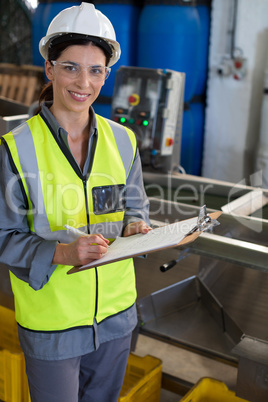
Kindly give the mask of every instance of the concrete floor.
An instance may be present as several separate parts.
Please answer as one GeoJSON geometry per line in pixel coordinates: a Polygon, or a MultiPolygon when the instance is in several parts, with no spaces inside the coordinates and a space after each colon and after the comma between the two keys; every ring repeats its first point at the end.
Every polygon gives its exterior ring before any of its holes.
{"type": "MultiPolygon", "coordinates": [[[[163,372],[191,383],[196,384],[200,378],[207,377],[216,379],[225,383],[230,390],[235,390],[236,379],[237,375],[237,368],[233,366],[208,358],[178,347],[170,345],[161,341],[156,340],[143,335],[139,335],[134,353],[140,356],[144,356],[148,354],[157,357],[162,360],[163,366],[163,372]]],[[[161,398],[161,402],[173,402],[181,400],[182,395],[175,394],[162,389],[161,398]]]]}

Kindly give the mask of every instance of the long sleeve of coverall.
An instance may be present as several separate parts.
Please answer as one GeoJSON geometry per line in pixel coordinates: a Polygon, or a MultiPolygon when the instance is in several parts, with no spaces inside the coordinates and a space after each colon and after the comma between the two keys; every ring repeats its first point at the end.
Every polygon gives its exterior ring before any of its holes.
{"type": "Polygon", "coordinates": [[[7,265],[11,272],[21,279],[29,283],[33,289],[38,290],[48,281],[56,266],[51,264],[57,243],[57,241],[46,241],[38,236],[30,232],[27,219],[25,202],[16,176],[12,171],[9,159],[4,145],[0,145],[0,164],[1,168],[0,183],[0,262],[7,265]]]}
{"type": "MultiPolygon", "coordinates": [[[[29,284],[35,290],[41,289],[48,281],[55,269],[57,265],[52,265],[52,261],[57,243],[57,241],[51,241],[45,240],[34,234],[30,233],[27,221],[25,201],[18,181],[12,170],[8,156],[4,145],[0,145],[0,164],[1,168],[0,183],[0,262],[6,265],[12,273],[29,284]],[[18,213],[15,211],[21,211],[26,213],[18,213]]],[[[142,172],[140,165],[140,159],[137,152],[131,171],[127,180],[127,188],[126,211],[124,221],[124,226],[131,222],[139,220],[144,220],[148,223],[148,214],[149,204],[143,188],[142,172]]]]}

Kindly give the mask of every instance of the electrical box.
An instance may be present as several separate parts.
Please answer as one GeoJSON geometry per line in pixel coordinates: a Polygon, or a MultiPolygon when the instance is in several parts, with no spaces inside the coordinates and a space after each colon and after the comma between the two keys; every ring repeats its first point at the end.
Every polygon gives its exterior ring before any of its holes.
{"type": "Polygon", "coordinates": [[[142,163],[144,169],[164,171],[169,171],[179,166],[180,158],[182,121],[184,98],[184,92],[185,74],[175,71],[167,69],[154,69],[134,67],[120,67],[116,74],[112,103],[111,114],[111,119],[133,130],[136,135],[142,163]]]}

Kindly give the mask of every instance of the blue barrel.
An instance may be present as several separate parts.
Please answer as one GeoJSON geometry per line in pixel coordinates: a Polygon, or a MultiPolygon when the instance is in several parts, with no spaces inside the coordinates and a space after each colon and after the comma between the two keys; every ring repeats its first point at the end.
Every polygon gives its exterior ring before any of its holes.
{"type": "Polygon", "coordinates": [[[115,65],[111,67],[111,73],[101,91],[101,95],[106,96],[112,96],[114,85],[116,72],[120,66],[136,66],[137,32],[137,28],[140,10],[140,7],[132,4],[112,4],[107,2],[107,4],[96,4],[96,8],[109,18],[115,30],[117,40],[120,44],[121,48],[121,56],[119,60],[115,65]]]}
{"type": "Polygon", "coordinates": [[[190,101],[195,94],[198,77],[197,62],[198,64],[199,47],[200,21],[197,9],[192,5],[178,1],[178,5],[145,5],[140,16],[138,30],[138,58],[137,63],[139,67],[157,68],[166,69],[166,68],[186,73],[185,94],[185,101],[190,101]]]}
{"type": "Polygon", "coordinates": [[[92,105],[94,110],[96,114],[100,115],[103,117],[110,119],[111,115],[111,104],[105,103],[98,103],[98,100],[96,100],[92,105]]]}
{"type": "Polygon", "coordinates": [[[192,174],[192,167],[194,162],[193,159],[194,137],[194,123],[193,118],[192,111],[189,106],[183,112],[182,134],[181,141],[181,147],[180,164],[187,174],[192,174]]]}
{"type": "Polygon", "coordinates": [[[193,122],[194,126],[194,138],[195,138],[193,151],[194,159],[192,169],[192,174],[200,176],[202,171],[203,146],[204,142],[205,116],[205,104],[202,102],[191,102],[190,106],[192,113],[193,122]]]}
{"type": "Polygon", "coordinates": [[[184,111],[183,116],[182,135],[181,144],[181,153],[180,164],[187,174],[197,175],[201,175],[202,161],[203,149],[204,127],[204,118],[205,108],[203,102],[194,102],[187,105],[187,107],[184,111]]]}
{"type": "Polygon", "coordinates": [[[210,9],[209,5],[197,5],[197,10],[199,15],[200,23],[199,47],[198,52],[197,72],[198,76],[196,88],[195,95],[201,95],[205,94],[206,90],[207,75],[208,69],[209,44],[210,28],[210,9]]]}
{"type": "Polygon", "coordinates": [[[65,1],[53,2],[49,1],[40,1],[33,15],[32,22],[32,35],[33,57],[33,65],[44,66],[44,61],[43,57],[39,54],[39,42],[43,36],[45,36],[49,25],[53,18],[61,11],[66,8],[70,7],[74,5],[78,5],[82,2],[76,1],[65,1]]]}

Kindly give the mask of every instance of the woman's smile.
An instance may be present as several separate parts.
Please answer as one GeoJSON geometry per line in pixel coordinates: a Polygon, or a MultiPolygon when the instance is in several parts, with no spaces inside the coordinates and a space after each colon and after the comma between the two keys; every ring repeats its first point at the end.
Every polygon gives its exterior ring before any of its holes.
{"type": "Polygon", "coordinates": [[[88,99],[90,95],[91,94],[84,94],[72,91],[69,91],[70,95],[71,93],[72,98],[76,100],[82,102],[80,101],[84,101],[88,99]]]}

